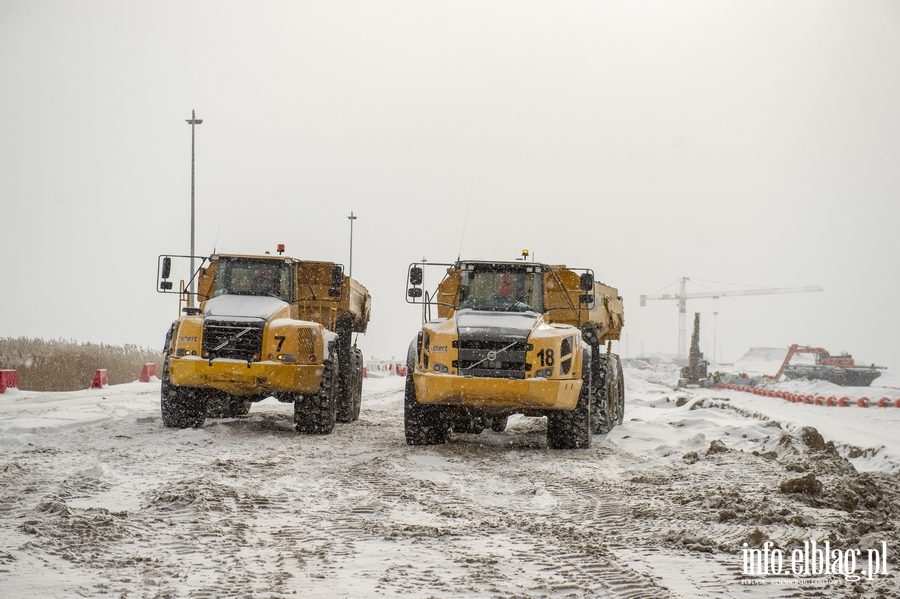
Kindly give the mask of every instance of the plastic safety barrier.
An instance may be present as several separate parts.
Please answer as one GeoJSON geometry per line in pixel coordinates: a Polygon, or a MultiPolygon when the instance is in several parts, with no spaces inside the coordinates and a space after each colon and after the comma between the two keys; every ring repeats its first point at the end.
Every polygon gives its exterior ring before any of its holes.
{"type": "Polygon", "coordinates": [[[18,385],[17,370],[0,370],[0,393],[4,393],[7,388],[14,388],[18,389],[18,385]]]}
{"type": "Polygon", "coordinates": [[[150,383],[151,377],[156,377],[156,363],[147,363],[143,365],[143,366],[140,378],[140,382],[150,383]]]}
{"type": "Polygon", "coordinates": [[[109,385],[108,380],[108,373],[106,369],[98,369],[96,372],[90,388],[101,388],[105,387],[109,385]]]}

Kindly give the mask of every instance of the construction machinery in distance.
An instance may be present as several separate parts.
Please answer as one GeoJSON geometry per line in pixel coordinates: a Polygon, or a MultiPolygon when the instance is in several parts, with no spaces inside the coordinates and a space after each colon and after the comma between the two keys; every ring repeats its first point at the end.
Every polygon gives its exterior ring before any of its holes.
{"type": "Polygon", "coordinates": [[[700,314],[695,312],[694,325],[688,361],[688,364],[681,369],[678,387],[693,386],[705,386],[708,382],[708,362],[704,359],[704,355],[700,350],[699,342],[700,326],[700,314]]]}
{"type": "Polygon", "coordinates": [[[209,257],[159,256],[157,292],[188,294],[183,280],[179,291],[173,290],[171,278],[173,260],[202,259],[198,271],[190,273],[189,290],[196,279],[198,307],[188,305],[168,329],[165,341],[161,393],[161,410],[164,426],[181,428],[200,427],[207,417],[236,417],[248,413],[252,404],[268,397],[294,404],[294,425],[299,433],[330,434],[336,422],[351,422],[359,418],[362,389],[363,354],[351,340],[354,333],[365,333],[370,315],[371,298],[365,287],[343,273],[343,266],[331,262],[307,261],[283,256],[284,245],[278,244],[278,255],[213,254],[209,257]]]}
{"type": "Polygon", "coordinates": [[[409,266],[407,301],[423,307],[423,326],[408,348],[404,413],[406,441],[411,445],[445,444],[452,432],[477,434],[487,427],[502,433],[510,415],[547,416],[547,446],[556,449],[590,448],[592,434],[608,432],[624,418],[625,402],[622,365],[610,344],[619,338],[624,322],[623,302],[616,289],[595,281],[593,271],[527,261],[527,249],[520,261],[458,261],[452,264],[416,263],[409,266]],[[430,295],[425,288],[425,270],[441,273],[435,292],[430,295]],[[436,307],[437,318],[431,318],[431,306],[436,307]]]}
{"type": "Polygon", "coordinates": [[[679,292],[674,294],[652,294],[640,296],[640,306],[645,307],[647,300],[677,300],[679,312],[679,332],[677,352],[678,359],[683,362],[685,357],[686,329],[686,299],[693,299],[709,298],[716,299],[723,297],[758,295],[824,291],[820,286],[811,286],[780,288],[758,288],[724,291],[712,291],[692,293],[686,293],[686,284],[689,278],[683,277],[679,280],[680,284],[679,292]]]}
{"type": "Polygon", "coordinates": [[[842,386],[868,386],[882,374],[878,371],[886,368],[873,365],[867,367],[863,366],[857,366],[851,355],[847,353],[843,353],[837,356],[831,356],[828,351],[822,348],[805,346],[791,345],[779,370],[773,378],[778,382],[783,374],[788,379],[824,380],[842,386]],[[809,364],[800,363],[792,364],[792,359],[798,354],[813,354],[815,363],[809,364]]]}

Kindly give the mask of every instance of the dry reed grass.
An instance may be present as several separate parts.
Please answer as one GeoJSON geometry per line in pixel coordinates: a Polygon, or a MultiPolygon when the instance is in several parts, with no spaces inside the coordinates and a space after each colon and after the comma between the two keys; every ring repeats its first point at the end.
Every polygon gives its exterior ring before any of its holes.
{"type": "Polygon", "coordinates": [[[97,369],[107,369],[109,385],[128,383],[138,380],[144,363],[156,363],[157,375],[161,374],[163,355],[160,350],[139,347],[134,345],[117,346],[58,340],[29,339],[30,338],[0,338],[0,370],[17,370],[20,389],[39,391],[71,391],[89,388],[97,369]]]}

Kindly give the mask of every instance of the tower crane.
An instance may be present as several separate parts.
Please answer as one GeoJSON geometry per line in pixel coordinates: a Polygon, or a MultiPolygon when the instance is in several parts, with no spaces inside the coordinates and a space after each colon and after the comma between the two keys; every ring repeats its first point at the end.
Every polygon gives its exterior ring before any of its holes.
{"type": "Polygon", "coordinates": [[[685,348],[686,338],[686,299],[712,298],[716,299],[721,297],[788,293],[811,292],[824,291],[822,287],[816,286],[811,286],[780,288],[756,288],[740,290],[699,292],[695,293],[686,293],[686,282],[691,279],[683,276],[680,280],[680,289],[678,293],[640,295],[640,306],[645,306],[647,300],[677,300],[679,311],[678,359],[683,359],[686,354],[685,348]]]}

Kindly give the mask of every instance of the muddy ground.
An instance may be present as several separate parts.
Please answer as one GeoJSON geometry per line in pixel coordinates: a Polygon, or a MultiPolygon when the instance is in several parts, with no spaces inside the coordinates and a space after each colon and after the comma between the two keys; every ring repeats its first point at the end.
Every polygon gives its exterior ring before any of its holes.
{"type": "Polygon", "coordinates": [[[108,406],[109,419],[48,432],[26,419],[53,413],[52,409],[3,414],[8,439],[18,429],[21,445],[8,443],[0,457],[0,595],[7,597],[465,597],[530,598],[557,597],[900,597],[897,560],[900,484],[895,473],[861,473],[813,428],[789,432],[777,422],[735,409],[728,400],[705,392],[679,392],[648,383],[630,392],[626,422],[585,451],[553,451],[546,448],[544,419],[514,418],[505,433],[455,434],[448,446],[406,447],[402,423],[402,378],[367,381],[361,419],[322,437],[296,435],[291,429],[290,406],[266,400],[241,419],[210,420],[199,430],[172,430],[161,426],[155,390],[140,391],[108,406]],[[813,539],[839,549],[888,547],[887,574],[850,582],[843,577],[746,576],[743,572],[744,549],[770,547],[789,553],[813,539]],[[644,450],[653,441],[639,427],[655,417],[690,441],[688,451],[644,450]],[[722,431],[720,438],[690,430],[698,418],[722,431]]]}

